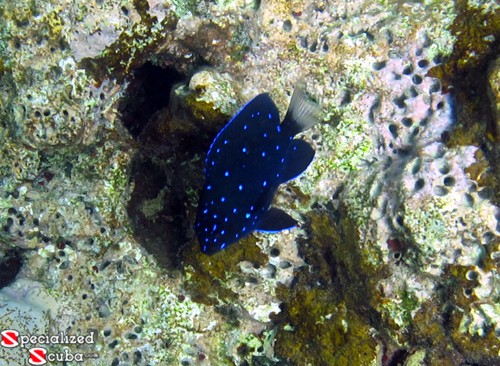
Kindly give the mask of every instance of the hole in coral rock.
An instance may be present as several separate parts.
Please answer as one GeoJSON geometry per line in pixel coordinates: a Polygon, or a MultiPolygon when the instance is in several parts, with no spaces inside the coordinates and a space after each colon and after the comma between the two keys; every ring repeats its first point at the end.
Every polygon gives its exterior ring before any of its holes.
{"type": "Polygon", "coordinates": [[[172,68],[163,68],[150,63],[146,63],[134,71],[124,96],[120,102],[118,109],[122,116],[122,122],[127,129],[134,137],[138,137],[153,114],[159,110],[167,106],[169,102],[170,90],[174,84],[178,83],[183,79],[183,75],[172,68]]]}
{"type": "Polygon", "coordinates": [[[215,134],[219,127],[196,119],[190,110],[186,109],[182,103],[170,100],[173,86],[182,80],[183,76],[173,69],[164,69],[150,64],[146,64],[135,71],[125,96],[121,102],[120,109],[124,125],[136,140],[138,149],[130,164],[130,178],[134,187],[127,206],[127,210],[134,237],[157,261],[165,269],[178,269],[181,264],[181,251],[194,245],[194,236],[192,228],[196,209],[193,205],[197,201],[196,192],[201,188],[203,181],[203,159],[199,158],[205,155],[215,134]]]}
{"type": "Polygon", "coordinates": [[[425,185],[425,181],[421,178],[416,181],[414,186],[414,190],[417,191],[421,190],[424,186],[425,185]]]}
{"type": "Polygon", "coordinates": [[[0,258],[0,289],[4,288],[14,281],[22,266],[23,262],[21,254],[19,250],[13,249],[12,250],[8,250],[2,258],[0,258]]]}

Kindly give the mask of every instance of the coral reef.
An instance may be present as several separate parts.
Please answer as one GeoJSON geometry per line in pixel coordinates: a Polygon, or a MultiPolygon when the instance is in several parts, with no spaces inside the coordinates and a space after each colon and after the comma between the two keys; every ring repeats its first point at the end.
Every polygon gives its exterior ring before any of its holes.
{"type": "MultiPolygon", "coordinates": [[[[16,3],[1,1],[0,50],[0,316],[3,329],[14,328],[22,334],[54,334],[95,335],[93,344],[46,345],[49,352],[97,353],[100,358],[84,360],[88,364],[119,365],[175,364],[188,365],[344,365],[349,363],[379,365],[488,365],[500,363],[500,303],[498,263],[500,259],[498,63],[500,28],[498,3],[482,0],[405,2],[397,1],[214,1],[92,1],[74,4],[58,0],[39,2],[21,0],[16,3]],[[299,212],[302,224],[295,230],[274,234],[257,233],[213,257],[204,256],[198,250],[192,229],[199,189],[203,185],[202,161],[211,141],[230,116],[249,98],[267,90],[283,113],[295,83],[301,79],[326,112],[326,121],[303,135],[318,151],[309,170],[278,192],[274,204],[299,212]]],[[[28,359],[24,348],[0,348],[0,365],[28,359]]]]}

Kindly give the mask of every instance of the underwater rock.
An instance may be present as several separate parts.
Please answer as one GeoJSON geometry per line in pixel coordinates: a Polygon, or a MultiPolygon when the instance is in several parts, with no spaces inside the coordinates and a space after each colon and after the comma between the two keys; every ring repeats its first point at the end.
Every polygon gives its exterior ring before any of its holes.
{"type": "MultiPolygon", "coordinates": [[[[383,8],[378,1],[324,2],[254,1],[206,2],[184,1],[93,1],[75,5],[57,0],[38,2],[24,0],[4,3],[0,33],[0,251],[22,251],[23,262],[16,280],[41,282],[59,305],[47,320],[30,304],[2,297],[13,308],[34,313],[42,333],[64,331],[72,334],[96,332],[96,343],[81,350],[99,354],[99,363],[112,364],[255,365],[324,360],[340,366],[355,355],[365,364],[420,363],[423,358],[430,364],[499,363],[498,263],[500,259],[498,192],[493,173],[496,135],[478,121],[492,121],[490,100],[479,92],[481,103],[469,100],[477,90],[486,91],[488,76],[478,67],[495,56],[498,4],[484,0],[448,2],[389,2],[383,8]],[[308,171],[276,193],[275,204],[298,213],[302,220],[296,234],[258,235],[230,248],[217,260],[201,255],[192,232],[204,155],[218,130],[245,100],[266,91],[284,114],[294,85],[302,76],[309,94],[318,96],[327,113],[326,122],[302,136],[318,152],[308,171]],[[179,86],[161,77],[151,81],[152,93],[134,93],[134,78],[146,64],[184,84],[179,86]],[[470,90],[465,80],[471,66],[480,77],[470,90]],[[350,235],[345,247],[336,235],[349,228],[350,235]],[[160,104],[140,102],[156,96],[160,104]],[[305,345],[313,339],[316,355],[305,345]],[[300,322],[320,331],[311,334],[300,322]]],[[[496,69],[493,65],[489,78],[495,101],[496,69]]]]}

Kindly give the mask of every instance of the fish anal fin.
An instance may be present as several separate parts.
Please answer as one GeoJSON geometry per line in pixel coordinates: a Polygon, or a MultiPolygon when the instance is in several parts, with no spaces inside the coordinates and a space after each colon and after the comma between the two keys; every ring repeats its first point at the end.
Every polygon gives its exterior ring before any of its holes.
{"type": "Polygon", "coordinates": [[[277,232],[295,227],[298,222],[289,215],[283,211],[277,208],[271,207],[263,216],[257,225],[256,230],[264,232],[277,232]]]}

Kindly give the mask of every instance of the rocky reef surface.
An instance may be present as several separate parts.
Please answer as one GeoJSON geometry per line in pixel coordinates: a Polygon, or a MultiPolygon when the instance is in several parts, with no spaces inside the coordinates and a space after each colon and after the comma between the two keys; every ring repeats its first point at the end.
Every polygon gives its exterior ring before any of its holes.
{"type": "Polygon", "coordinates": [[[50,355],[82,354],[89,365],[500,365],[500,87],[500,5],[488,0],[424,1],[261,1],[125,0],[73,2],[60,0],[3,2],[1,0],[0,45],[0,331],[14,329],[21,335],[93,335],[91,343],[32,343],[14,348],[0,347],[0,365],[27,364],[30,347],[45,347],[50,355]],[[245,102],[260,92],[269,92],[283,116],[297,80],[303,80],[309,95],[321,105],[327,119],[302,136],[316,148],[316,159],[301,177],[282,186],[273,202],[301,221],[299,228],[277,234],[256,233],[215,256],[201,255],[192,229],[205,154],[216,133],[245,102]]]}

